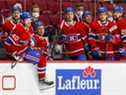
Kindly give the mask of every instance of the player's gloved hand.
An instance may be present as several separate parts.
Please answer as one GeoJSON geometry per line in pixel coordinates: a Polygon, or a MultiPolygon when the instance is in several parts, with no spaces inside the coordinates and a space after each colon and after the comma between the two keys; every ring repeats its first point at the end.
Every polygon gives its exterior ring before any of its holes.
{"type": "Polygon", "coordinates": [[[19,43],[21,45],[28,45],[28,41],[24,41],[20,40],[19,43]]]}
{"type": "Polygon", "coordinates": [[[112,35],[108,35],[106,36],[105,37],[105,41],[109,42],[112,41],[113,38],[112,35]]]}
{"type": "Polygon", "coordinates": [[[83,46],[85,47],[84,48],[85,52],[87,52],[91,51],[91,49],[89,45],[87,44],[83,46]]]}
{"type": "Polygon", "coordinates": [[[65,37],[63,36],[59,36],[58,40],[60,44],[61,43],[64,43],[65,41],[65,37]]]}
{"type": "Polygon", "coordinates": [[[126,56],[126,50],[124,48],[120,48],[119,51],[119,52],[122,56],[126,56]]]}
{"type": "Polygon", "coordinates": [[[91,52],[91,57],[92,55],[93,59],[98,60],[100,59],[100,55],[101,55],[99,51],[99,48],[95,47],[96,48],[93,48],[91,52]]]}
{"type": "Polygon", "coordinates": [[[100,55],[98,51],[92,51],[91,53],[92,57],[96,60],[99,60],[100,59],[100,55]]]}

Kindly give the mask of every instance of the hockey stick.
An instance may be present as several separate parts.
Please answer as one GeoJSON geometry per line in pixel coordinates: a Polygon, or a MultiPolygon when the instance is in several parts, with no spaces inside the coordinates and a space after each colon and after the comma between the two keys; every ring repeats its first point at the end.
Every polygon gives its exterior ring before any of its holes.
{"type": "Polygon", "coordinates": [[[20,63],[20,61],[22,58],[22,56],[19,56],[19,59],[16,59],[15,57],[15,61],[12,61],[11,68],[12,69],[16,66],[19,61],[20,63]]]}
{"type": "Polygon", "coordinates": [[[11,65],[11,69],[13,69],[16,65],[18,61],[13,61],[11,65]]]}

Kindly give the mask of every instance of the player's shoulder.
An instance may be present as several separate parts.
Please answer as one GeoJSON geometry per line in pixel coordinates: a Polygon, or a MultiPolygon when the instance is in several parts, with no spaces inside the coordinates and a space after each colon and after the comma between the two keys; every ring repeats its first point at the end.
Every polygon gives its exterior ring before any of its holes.
{"type": "Polygon", "coordinates": [[[15,33],[17,30],[19,34],[20,32],[20,34],[24,32],[24,30],[25,30],[23,25],[21,24],[23,23],[19,23],[15,25],[14,29],[15,33]]]}
{"type": "Polygon", "coordinates": [[[117,25],[118,24],[114,21],[108,21],[108,25],[111,26],[117,25]]]}
{"type": "Polygon", "coordinates": [[[76,21],[76,24],[81,25],[83,25],[83,22],[81,21],[76,21]]]}
{"type": "Polygon", "coordinates": [[[17,25],[16,23],[16,28],[23,28],[23,27],[22,23],[18,23],[17,25]]]}
{"type": "Polygon", "coordinates": [[[91,25],[95,25],[99,23],[99,20],[93,20],[91,23],[91,25]]]}
{"type": "Polygon", "coordinates": [[[11,15],[10,17],[5,18],[4,25],[10,24],[12,20],[12,19],[11,15]]]}
{"type": "Polygon", "coordinates": [[[93,28],[97,27],[99,25],[98,21],[99,22],[98,20],[95,20],[91,22],[90,27],[93,28]]]}
{"type": "Polygon", "coordinates": [[[84,28],[86,28],[86,24],[85,23],[81,21],[82,22],[77,22],[76,25],[80,28],[86,29],[84,28]]]}
{"type": "Polygon", "coordinates": [[[5,17],[5,21],[9,21],[12,20],[12,16],[10,16],[6,18],[5,17]]]}
{"type": "Polygon", "coordinates": [[[90,27],[91,22],[90,24],[83,21],[80,23],[85,27],[90,27]]]}
{"type": "Polygon", "coordinates": [[[116,22],[118,23],[126,23],[126,18],[121,18],[121,19],[116,22]]]}
{"type": "Polygon", "coordinates": [[[62,29],[65,23],[65,20],[61,20],[59,23],[59,28],[62,29]]]}

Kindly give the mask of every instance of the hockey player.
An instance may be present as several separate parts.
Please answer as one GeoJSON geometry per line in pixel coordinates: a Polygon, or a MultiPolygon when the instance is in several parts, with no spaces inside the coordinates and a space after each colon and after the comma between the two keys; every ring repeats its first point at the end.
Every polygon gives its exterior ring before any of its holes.
{"type": "Polygon", "coordinates": [[[121,60],[126,60],[126,18],[123,17],[124,12],[124,8],[121,6],[116,6],[113,11],[114,11],[114,18],[116,22],[121,35],[121,42],[119,51],[121,56],[120,57],[121,60]]]}
{"type": "Polygon", "coordinates": [[[41,20],[39,19],[40,15],[40,9],[38,5],[36,4],[35,3],[32,7],[31,11],[32,19],[33,22],[37,20],[41,20]]]}
{"type": "Polygon", "coordinates": [[[89,43],[91,47],[92,51],[91,55],[92,55],[95,60],[115,60],[115,53],[118,49],[118,47],[120,43],[120,33],[119,33],[117,25],[115,23],[108,21],[107,16],[108,18],[107,13],[108,11],[106,7],[101,7],[97,9],[99,10],[98,11],[99,19],[96,21],[92,22],[91,27],[91,33],[89,35],[89,43]]]}
{"type": "Polygon", "coordinates": [[[18,7],[13,7],[12,10],[12,16],[6,19],[4,25],[3,23],[2,28],[5,34],[7,35],[8,33],[8,35],[12,32],[16,25],[16,24],[20,23],[20,21],[21,9],[18,7]]]}
{"type": "MultiPolygon", "coordinates": [[[[21,9],[18,7],[14,5],[12,8],[12,16],[11,16],[8,18],[4,20],[3,21],[2,27],[2,31],[1,34],[2,32],[1,38],[2,42],[2,46],[3,48],[3,43],[6,38],[10,35],[16,25],[16,24],[20,23],[20,19],[21,9]]],[[[4,53],[5,49],[3,52],[4,55],[8,55],[5,51],[4,53]]],[[[10,56],[7,57],[12,58],[10,56]]]]}
{"type": "MultiPolygon", "coordinates": [[[[91,31],[90,24],[91,24],[93,20],[92,13],[89,11],[85,11],[83,15],[82,16],[82,23],[84,27],[82,28],[87,32],[87,36],[91,31]]],[[[87,37],[87,42],[84,46],[85,49],[85,53],[88,59],[92,59],[89,53],[90,53],[91,49],[90,51],[90,47],[88,43],[88,35],[87,37]]]]}
{"type": "Polygon", "coordinates": [[[84,9],[83,5],[78,4],[77,6],[76,4],[76,14],[75,14],[77,21],[82,21],[82,16],[84,13],[84,9]]]}
{"type": "Polygon", "coordinates": [[[64,59],[80,60],[86,60],[86,58],[84,54],[84,45],[87,38],[87,36],[86,32],[83,28],[83,27],[82,23],[78,22],[77,23],[74,19],[75,15],[75,12],[73,8],[71,7],[67,7],[64,12],[65,12],[65,19],[61,22],[60,27],[60,35],[61,33],[60,41],[63,43],[64,47],[63,54],[64,52],[64,59]]]}
{"type": "Polygon", "coordinates": [[[92,23],[93,17],[91,11],[87,11],[89,10],[85,11],[83,15],[82,16],[83,22],[89,25],[90,25],[91,21],[92,23]]]}
{"type": "Polygon", "coordinates": [[[12,29],[10,34],[4,42],[4,47],[8,53],[9,54],[13,56],[17,61],[18,59],[16,58],[20,58],[17,56],[22,56],[22,55],[27,49],[31,43],[31,39],[33,35],[33,30],[31,24],[31,17],[29,13],[27,12],[23,12],[21,16],[21,22],[23,23],[16,24],[14,28],[12,29]]]}
{"type": "Polygon", "coordinates": [[[44,33],[44,25],[40,22],[42,21],[35,21],[34,23],[35,31],[35,35],[33,36],[34,42],[35,43],[34,46],[33,46],[26,51],[25,59],[36,64],[38,64],[37,70],[38,70],[39,81],[40,85],[40,90],[52,87],[54,83],[52,82],[54,81],[48,81],[46,78],[46,65],[47,61],[46,63],[48,53],[47,52],[47,41],[42,37],[44,33]]]}
{"type": "MultiPolygon", "coordinates": [[[[11,17],[4,19],[6,20],[3,20],[2,30],[1,34],[2,33],[1,37],[2,35],[2,40],[1,38],[2,42],[2,48],[3,46],[4,40],[10,35],[14,28],[15,28],[16,24],[20,23],[20,17],[21,11],[20,7],[14,5],[12,8],[12,16],[9,16],[11,17]]],[[[9,56],[8,55],[4,49],[3,51],[2,51],[4,55],[8,56],[10,58],[11,58],[13,57],[9,56]],[[4,53],[4,51],[5,51],[5,52],[4,53]]],[[[6,57],[6,58],[7,58],[8,57],[6,57]]]]}

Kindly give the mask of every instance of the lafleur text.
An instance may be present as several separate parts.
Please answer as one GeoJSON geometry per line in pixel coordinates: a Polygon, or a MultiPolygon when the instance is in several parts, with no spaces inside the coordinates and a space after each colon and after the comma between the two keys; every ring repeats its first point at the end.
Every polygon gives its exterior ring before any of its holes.
{"type": "Polygon", "coordinates": [[[97,79],[91,80],[93,79],[85,79],[81,80],[80,77],[81,76],[73,76],[71,80],[69,79],[64,80],[63,77],[64,76],[57,76],[58,82],[57,80],[58,84],[57,87],[58,85],[57,89],[60,90],[86,90],[97,89],[101,88],[99,87],[100,85],[100,81],[97,79]]]}

